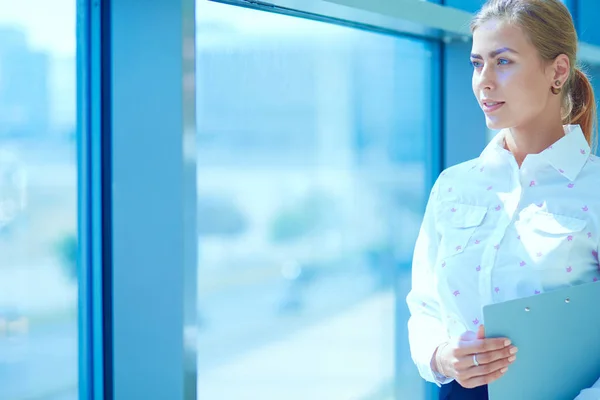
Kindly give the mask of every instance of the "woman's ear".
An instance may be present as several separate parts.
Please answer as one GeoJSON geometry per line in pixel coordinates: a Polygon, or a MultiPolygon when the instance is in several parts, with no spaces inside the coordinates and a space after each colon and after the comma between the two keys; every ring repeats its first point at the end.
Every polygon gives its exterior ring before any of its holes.
{"type": "Polygon", "coordinates": [[[562,87],[569,77],[570,71],[570,61],[567,55],[561,54],[555,58],[551,66],[551,74],[549,74],[551,79],[550,85],[556,87],[557,87],[556,82],[560,82],[560,86],[559,84],[558,87],[562,87]]]}

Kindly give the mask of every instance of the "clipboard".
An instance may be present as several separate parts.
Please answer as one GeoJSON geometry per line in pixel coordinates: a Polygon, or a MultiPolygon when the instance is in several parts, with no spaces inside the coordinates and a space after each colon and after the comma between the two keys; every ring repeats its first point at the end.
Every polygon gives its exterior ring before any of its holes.
{"type": "Polygon", "coordinates": [[[486,337],[508,337],[519,350],[516,361],[510,366],[504,376],[488,385],[489,400],[574,400],[582,389],[591,387],[600,377],[600,281],[568,287],[529,297],[484,306],[483,311],[486,337]]]}

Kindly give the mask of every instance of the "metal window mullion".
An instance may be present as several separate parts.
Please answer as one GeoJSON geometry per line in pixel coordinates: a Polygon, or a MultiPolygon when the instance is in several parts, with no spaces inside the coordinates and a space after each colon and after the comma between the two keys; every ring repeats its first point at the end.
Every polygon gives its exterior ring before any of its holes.
{"type": "Polygon", "coordinates": [[[78,0],[76,4],[77,10],[77,143],[78,209],[78,289],[79,373],[79,386],[78,390],[80,399],[104,399],[105,338],[104,309],[105,290],[104,267],[106,262],[103,241],[105,234],[103,223],[103,189],[105,185],[102,161],[102,81],[101,77],[102,29],[102,19],[100,15],[100,1],[78,0]]]}
{"type": "Polygon", "coordinates": [[[110,382],[115,400],[192,399],[196,397],[196,262],[197,242],[196,238],[195,95],[195,0],[156,0],[149,2],[126,0],[110,0],[108,13],[110,20],[110,63],[104,67],[109,70],[109,109],[105,111],[110,124],[110,160],[111,248],[112,366],[110,382]]]}

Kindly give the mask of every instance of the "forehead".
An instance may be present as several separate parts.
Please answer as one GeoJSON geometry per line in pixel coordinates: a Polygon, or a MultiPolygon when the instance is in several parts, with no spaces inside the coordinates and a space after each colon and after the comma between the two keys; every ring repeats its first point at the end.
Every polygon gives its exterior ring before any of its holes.
{"type": "Polygon", "coordinates": [[[473,52],[484,55],[499,48],[507,47],[515,50],[521,54],[527,53],[532,50],[534,50],[522,29],[515,25],[495,19],[491,19],[480,25],[473,33],[473,41],[472,48],[473,52]]]}

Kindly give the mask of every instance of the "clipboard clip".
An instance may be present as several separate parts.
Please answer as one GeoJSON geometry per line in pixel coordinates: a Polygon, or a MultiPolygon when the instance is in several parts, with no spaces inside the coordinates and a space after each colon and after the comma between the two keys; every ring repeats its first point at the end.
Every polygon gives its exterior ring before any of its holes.
{"type": "MultiPolygon", "coordinates": [[[[528,306],[526,306],[524,310],[526,311],[524,312],[530,312],[531,310],[532,309],[528,306]]],[[[566,304],[570,303],[570,299],[568,296],[565,300],[565,303],[568,303],[566,304]]]]}

